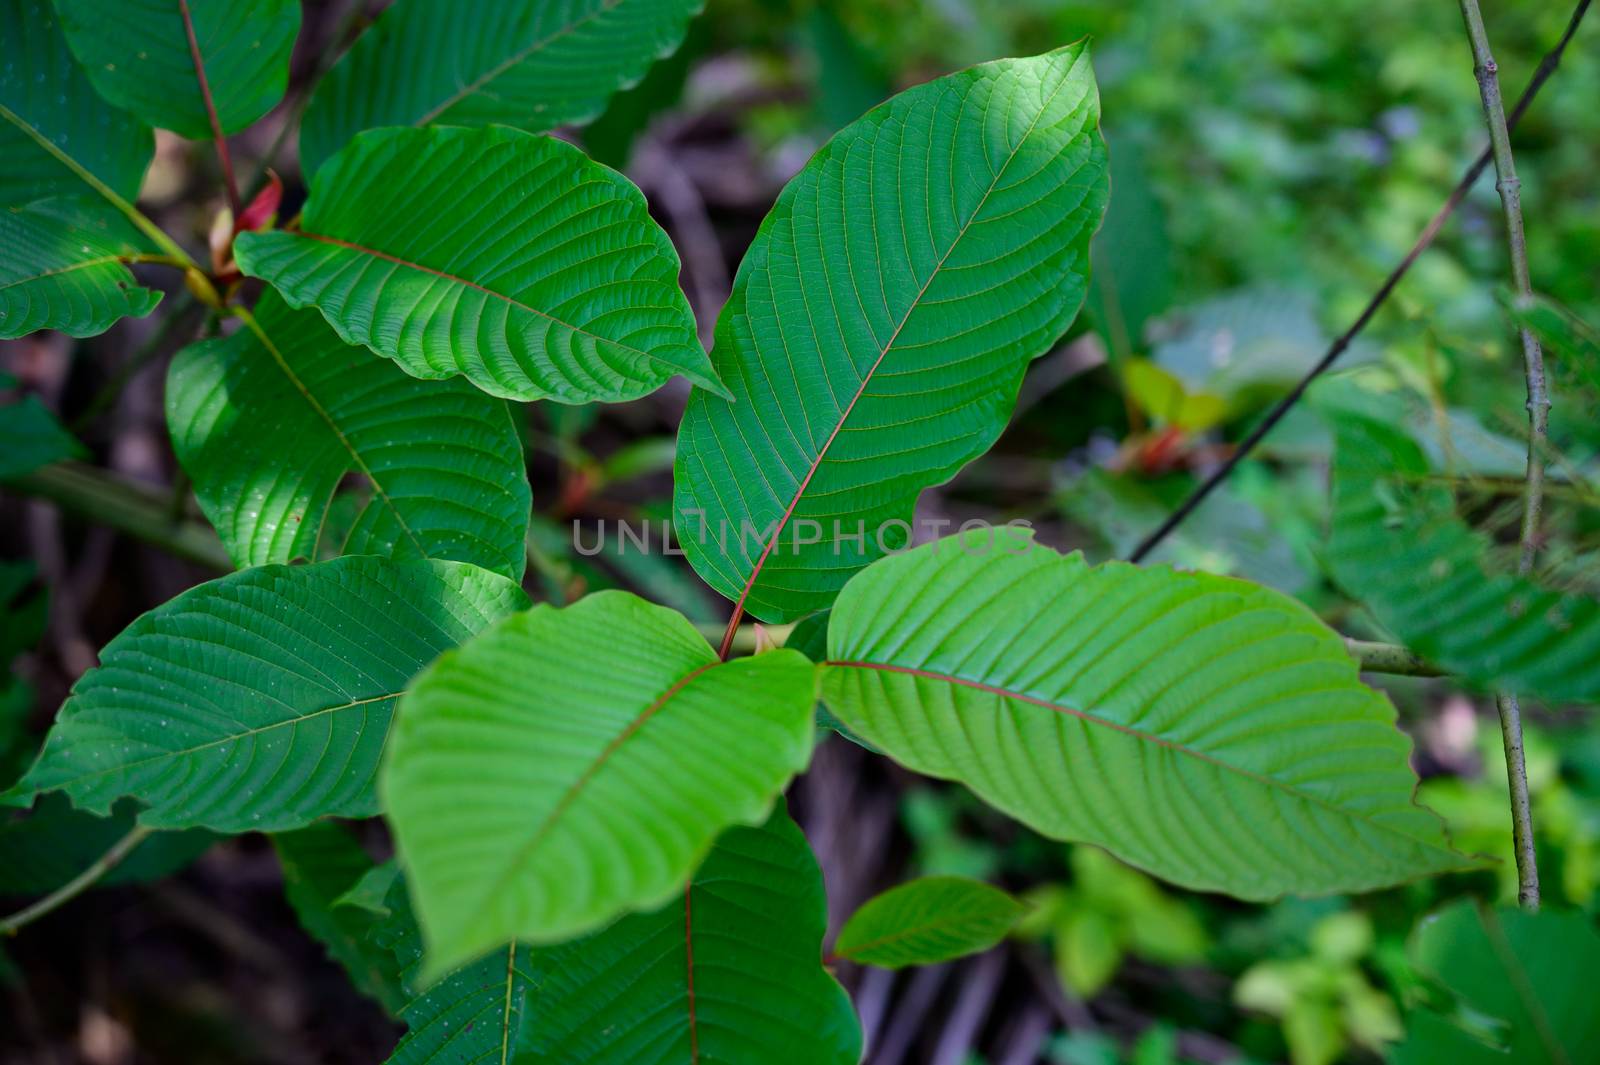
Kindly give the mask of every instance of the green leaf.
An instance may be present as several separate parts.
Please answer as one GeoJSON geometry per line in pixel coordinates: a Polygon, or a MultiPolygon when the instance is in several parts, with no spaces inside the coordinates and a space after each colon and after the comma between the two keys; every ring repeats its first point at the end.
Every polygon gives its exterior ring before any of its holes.
{"type": "Polygon", "coordinates": [[[47,0],[0,0],[0,37],[4,50],[0,74],[0,205],[16,206],[54,195],[89,195],[84,173],[127,202],[135,199],[155,148],[150,128],[101,101],[70,53],[55,14],[47,0]]]}
{"type": "Polygon", "coordinates": [[[1417,445],[1393,425],[1392,408],[1368,393],[1360,393],[1361,406],[1340,400],[1335,390],[1323,389],[1317,403],[1335,430],[1330,531],[1325,557],[1334,579],[1349,595],[1363,602],[1386,629],[1420,656],[1480,686],[1554,700],[1600,702],[1600,600],[1515,575],[1509,564],[1491,557],[1489,540],[1458,519],[1451,490],[1439,481],[1417,445]]]}
{"type": "Polygon", "coordinates": [[[948,876],[919,878],[886,891],[865,903],[845,924],[835,943],[834,956],[868,965],[890,968],[932,964],[988,949],[1000,941],[1025,912],[1025,906],[1006,893],[978,880],[948,876]]]}
{"type": "Polygon", "coordinates": [[[269,280],[295,307],[316,306],[345,341],[367,345],[419,378],[463,376],[494,395],[522,400],[619,401],[645,395],[679,372],[705,387],[720,387],[695,334],[694,317],[677,282],[680,262],[668,238],[651,219],[642,194],[622,176],[589,160],[571,144],[502,127],[483,129],[379,130],[362,135],[317,174],[299,230],[242,234],[235,248],[242,271],[269,280]]]}
{"type": "MultiPolygon", "coordinates": [[[[72,808],[64,795],[44,795],[29,813],[0,820],[0,895],[44,895],[66,884],[100,858],[133,829],[138,805],[128,801],[118,802],[108,817],[100,817],[72,808]]],[[[153,833],[95,882],[99,886],[147,882],[167,877],[190,864],[217,841],[218,836],[203,830],[153,833]]]]}
{"type": "Polygon", "coordinates": [[[101,651],[101,664],[80,677],[46,741],[43,753],[14,791],[21,794],[62,790],[81,808],[103,813],[122,795],[147,803],[138,822],[154,828],[207,827],[222,832],[288,830],[325,816],[369,816],[378,812],[374,781],[394,702],[409,680],[442,652],[527,602],[512,581],[465,564],[426,561],[396,562],[357,555],[307,566],[263,566],[208,582],[141,616],[101,651]]]}
{"type": "Polygon", "coordinates": [[[199,77],[182,6],[174,0],[54,0],[68,43],[102,97],[153,125],[192,139],[209,140],[213,133],[202,84],[208,90],[223,132],[232,134],[264,115],[282,98],[287,84],[289,60],[300,25],[299,0],[188,0],[187,7],[205,81],[199,77]]]}
{"type": "Polygon", "coordinates": [[[1049,349],[1071,323],[1085,294],[1089,241],[1106,203],[1106,153],[1097,130],[1098,100],[1085,45],[1077,44],[1035,58],[998,60],[899,94],[835,136],[784,190],[748,252],[718,324],[713,362],[734,399],[692,393],[679,433],[674,522],[689,560],[708,583],[761,620],[781,623],[826,606],[854,571],[907,542],[914,504],[921,489],[944,482],[993,443],[1010,415],[1026,364],[1049,349]]]}
{"type": "Polygon", "coordinates": [[[512,938],[546,943],[592,930],[626,910],[657,905],[680,888],[723,827],[761,822],[789,778],[805,767],[811,751],[815,669],[801,654],[782,650],[720,664],[704,639],[683,616],[623,592],[599,592],[564,610],[542,605],[496,625],[419,676],[404,699],[382,787],[402,862],[410,878],[436,974],[512,938]]]}
{"type": "Polygon", "coordinates": [[[1600,1045],[1600,1011],[1594,1010],[1594,989],[1600,980],[1600,938],[1587,914],[1545,911],[1534,915],[1513,909],[1489,909],[1471,900],[1463,900],[1423,920],[1412,937],[1408,952],[1415,968],[1445,986],[1469,1015],[1492,1019],[1491,1044],[1423,1010],[1410,1018],[1408,1038],[1390,1057],[1396,1065],[1476,1065],[1480,1062],[1515,1062],[1519,1065],[1572,1065],[1593,1059],[1594,1048],[1600,1045]]]}
{"type": "Polygon", "coordinates": [[[315,312],[291,310],[270,291],[256,308],[260,334],[246,330],[186,347],[172,362],[165,401],[175,452],[194,483],[197,499],[238,566],[319,558],[323,552],[438,558],[474,563],[515,579],[522,575],[531,502],[521,444],[506,404],[460,382],[420,382],[366,351],[343,344],[315,312]],[[331,500],[349,475],[360,475],[367,498],[341,542],[335,533],[331,500]]]}
{"type": "Polygon", "coordinates": [[[53,329],[77,338],[98,335],[124,316],[144,317],[160,302],[161,292],[139,286],[122,259],[138,251],[138,242],[119,217],[108,212],[96,212],[54,199],[19,207],[0,208],[0,339],[16,338],[41,329],[53,329]]]}
{"type": "Polygon", "coordinates": [[[629,915],[592,937],[534,953],[531,964],[536,993],[530,995],[515,1060],[521,1065],[632,1065],[643,1062],[761,1063],[765,1065],[855,1065],[862,1056],[862,1033],[847,994],[819,962],[826,921],[826,900],[820,871],[799,829],[780,807],[762,827],[730,829],[722,835],[688,887],[656,912],[629,915]]]}
{"type": "Polygon", "coordinates": [[[612,93],[639,80],[653,61],[676,50],[702,0],[502,0],[464,17],[455,0],[399,0],[363,35],[317,87],[305,115],[300,144],[302,164],[309,175],[360,131],[380,126],[480,126],[500,122],[535,132],[584,121],[601,113],[612,93]]]}
{"type": "Polygon", "coordinates": [[[361,907],[338,904],[342,896],[376,868],[371,858],[346,829],[332,822],[319,822],[297,831],[273,834],[272,840],[283,874],[285,894],[304,929],[327,949],[328,954],[345,969],[357,989],[377,1001],[390,1013],[397,1016],[409,999],[397,972],[392,953],[374,942],[371,936],[380,916],[361,907]]]}
{"type": "Polygon", "coordinates": [[[1299,893],[1365,890],[1472,864],[1449,848],[1440,819],[1413,803],[1409,746],[1386,699],[1362,685],[1341,640],[1301,604],[1276,592],[1229,578],[1112,563],[1094,567],[1033,544],[1028,531],[1002,527],[952,537],[876,564],[847,585],[832,613],[822,684],[824,701],[851,728],[911,770],[964,783],[987,802],[1052,838],[1095,843],[1123,860],[1180,885],[1256,899],[1299,893]]]}
{"type": "Polygon", "coordinates": [[[83,456],[84,449],[59,422],[51,411],[35,396],[29,395],[17,403],[0,406],[0,481],[21,476],[50,463],[83,456]]]}
{"type": "Polygon", "coordinates": [[[1079,997],[1092,997],[1110,981],[1120,967],[1124,956],[1123,944],[1112,918],[1100,911],[1088,908],[1074,908],[1065,913],[1054,931],[1055,967],[1061,983],[1079,997]]]}

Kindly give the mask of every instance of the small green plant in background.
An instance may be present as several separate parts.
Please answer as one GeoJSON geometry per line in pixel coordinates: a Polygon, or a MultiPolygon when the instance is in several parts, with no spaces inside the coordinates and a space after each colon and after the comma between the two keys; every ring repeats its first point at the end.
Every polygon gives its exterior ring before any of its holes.
{"type": "MultiPolygon", "coordinates": [[[[918,967],[989,949],[1008,935],[1048,943],[1061,984],[1080,998],[1101,992],[1129,956],[1178,967],[1203,962],[1215,945],[1191,902],[1157,883],[1244,900],[1364,892],[1482,868],[1424,805],[1394,706],[1360,671],[1449,672],[1464,685],[1556,701],[1595,701],[1600,601],[1533,570],[1530,533],[1517,570],[1469,527],[1399,417],[1319,388],[1316,403],[1336,441],[1327,569],[1401,645],[1353,645],[1302,602],[1264,582],[1055,552],[1023,527],[981,524],[911,549],[917,498],[987,452],[1012,416],[1026,369],[1066,335],[1090,291],[1091,246],[1111,193],[1098,90],[1086,43],[988,62],[910,87],[841,128],[788,182],[747,250],[708,352],[679,283],[680,257],[635,185],[549,130],[585,122],[683,40],[693,0],[502,3],[468,17],[446,0],[399,0],[318,82],[297,130],[310,193],[302,211],[280,221],[280,182],[239,185],[226,140],[278,104],[299,23],[294,3],[0,1],[7,65],[0,79],[0,335],[94,335],[159,306],[143,270],[177,270],[211,330],[171,360],[164,409],[174,452],[234,572],[191,589],[136,619],[77,681],[32,764],[0,800],[34,811],[0,842],[117,826],[103,857],[3,926],[15,932],[119,863],[246,831],[271,834],[293,909],[362,990],[407,1025],[390,1061],[856,1063],[864,1054],[862,1026],[832,966],[918,967]],[[551,536],[534,516],[516,404],[620,404],[678,377],[692,385],[672,457],[672,526],[694,573],[731,605],[712,640],[682,610],[622,590],[528,596],[524,570],[551,536]],[[908,771],[964,787],[985,809],[1070,848],[1070,881],[1017,899],[975,879],[933,875],[890,888],[855,911],[824,955],[828,904],[818,863],[783,798],[831,728],[908,771]],[[154,127],[216,142],[228,203],[206,263],[136,207],[154,127]],[[396,859],[376,865],[334,819],[384,818],[396,859]],[[745,619],[794,629],[788,645],[737,655],[745,619]]],[[[1236,1002],[1279,1019],[1295,1065],[1325,1065],[1351,1044],[1377,1053],[1403,1034],[1393,1001],[1363,973],[1374,935],[1359,913],[1337,913],[1314,927],[1307,956],[1261,962],[1239,978],[1236,1002]]],[[[1415,966],[1494,1025],[1468,1032],[1444,1013],[1424,1023],[1483,1049],[1582,1046],[1584,1020],[1564,1013],[1556,1034],[1439,959],[1482,953],[1502,918],[1451,911],[1418,931],[1415,966]]],[[[1165,435],[1137,455],[1148,470],[1231,415],[1273,352],[1241,382],[1124,354],[1117,371],[1131,409],[1165,435]]],[[[3,479],[40,494],[67,492],[76,442],[35,401],[8,408],[3,479]]],[[[657,440],[607,466],[578,455],[590,486],[662,465],[657,440]]],[[[1503,928],[1536,943],[1583,918],[1511,913],[1503,928]]],[[[1174,1059],[1165,1028],[1138,1042],[1137,1061],[1174,1059]]],[[[943,855],[989,875],[981,850],[943,855]]],[[[1518,813],[1520,887],[1532,884],[1518,813]]]]}

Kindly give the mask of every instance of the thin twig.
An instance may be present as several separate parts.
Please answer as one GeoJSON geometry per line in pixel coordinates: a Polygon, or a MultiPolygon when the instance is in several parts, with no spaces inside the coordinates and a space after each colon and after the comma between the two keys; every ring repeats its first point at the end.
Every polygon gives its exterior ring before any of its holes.
{"type": "Polygon", "coordinates": [[[179,9],[186,33],[192,61],[204,104],[212,130],[217,153],[223,170],[228,200],[233,219],[236,224],[242,213],[243,206],[240,198],[229,149],[209,85],[200,49],[187,0],[178,0],[179,9]]]}
{"type": "Polygon", "coordinates": [[[82,872],[40,900],[9,917],[0,921],[0,935],[13,935],[24,926],[51,912],[85,891],[117,865],[153,831],[143,825],[136,825],[104,854],[82,872]]]}
{"type": "Polygon", "coordinates": [[[1446,675],[1445,671],[1430,663],[1403,646],[1383,643],[1357,640],[1347,637],[1344,641],[1348,651],[1359,663],[1362,672],[1421,677],[1437,677],[1446,675]]]}
{"type": "MultiPolygon", "coordinates": [[[[1460,4],[1474,58],[1474,67],[1489,131],[1499,193],[1506,222],[1508,246],[1516,295],[1522,299],[1532,295],[1520,196],[1520,182],[1516,174],[1509,133],[1498,82],[1497,70],[1477,0],[1461,0],[1460,4]]],[[[1518,570],[1524,576],[1533,569],[1542,515],[1545,445],[1549,404],[1542,352],[1538,341],[1525,325],[1519,329],[1524,358],[1529,424],[1529,435],[1518,570]]],[[[1520,904],[1533,913],[1539,909],[1540,891],[1523,744],[1520,707],[1516,694],[1504,693],[1497,698],[1507,767],[1520,904]]]]}
{"type": "MultiPolygon", "coordinates": [[[[1177,527],[1216,489],[1298,402],[1312,382],[1327,371],[1374,316],[1422,252],[1430,246],[1443,225],[1492,161],[1492,149],[1486,147],[1466,172],[1400,263],[1394,268],[1354,322],[1285,397],[1281,399],[1237,447],[1229,458],[1186,498],[1181,505],[1139,544],[1129,558],[1134,563],[1142,560],[1177,527]]],[[[1555,68],[1590,5],[1590,0],[1579,0],[1561,40],[1542,60],[1507,121],[1507,129],[1514,128],[1555,68]]]]}
{"type": "Polygon", "coordinates": [[[0,489],[50,501],[65,510],[157,546],[172,554],[197,562],[223,573],[234,567],[219,539],[209,526],[193,521],[171,521],[168,515],[170,492],[123,478],[82,463],[62,461],[0,484],[0,489]]]}

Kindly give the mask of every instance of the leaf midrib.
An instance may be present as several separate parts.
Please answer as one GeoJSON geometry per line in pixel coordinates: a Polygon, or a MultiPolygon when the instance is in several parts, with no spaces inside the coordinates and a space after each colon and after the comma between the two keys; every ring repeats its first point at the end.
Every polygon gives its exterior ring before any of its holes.
{"type": "MultiPolygon", "coordinates": [[[[374,492],[389,510],[400,528],[423,558],[433,557],[407,522],[404,516],[389,495],[383,483],[372,470],[359,450],[348,437],[333,417],[290,366],[259,321],[252,317],[245,320],[254,326],[253,333],[273,358],[279,368],[305,401],[324,422],[372,486],[374,492]]],[[[316,534],[318,543],[329,519],[326,512],[316,534]]]]}
{"type": "Polygon", "coordinates": [[[1043,102],[1001,167],[996,171],[983,195],[906,309],[901,319],[863,377],[857,390],[841,413],[832,431],[819,450],[779,520],[772,536],[764,546],[735,604],[733,616],[737,619],[743,612],[745,604],[759,577],[769,555],[825,458],[829,449],[842,430],[851,413],[917,308],[931,285],[984,207],[1014,159],[1033,132],[1038,122],[1070,79],[1064,76],[1060,83],[1043,102]]]}
{"type": "Polygon", "coordinates": [[[538,823],[533,834],[517,848],[501,873],[490,885],[484,896],[485,905],[504,889],[528,858],[534,852],[607,762],[657,713],[674,697],[707,671],[724,663],[714,659],[699,665],[675,681],[639,713],[595,757],[568,787],[549,811],[538,823]]]}
{"type": "Polygon", "coordinates": [[[1193,758],[1213,767],[1230,772],[1323,808],[1342,818],[1361,821],[1385,833],[1399,837],[1426,849],[1455,856],[1452,852],[1361,813],[1341,807],[1332,802],[1272,777],[1238,766],[1190,746],[1041,697],[939,671],[899,665],[855,660],[829,660],[822,663],[828,667],[875,670],[940,681],[1045,708],[1139,739],[1193,758]]]}
{"type": "Polygon", "coordinates": [[[604,0],[602,7],[562,27],[545,38],[538,39],[493,67],[473,81],[463,86],[453,94],[411,123],[413,127],[425,126],[465,99],[479,92],[488,84],[509,70],[525,61],[534,54],[603,14],[612,11],[621,4],[624,0],[604,0]]]}
{"type": "Polygon", "coordinates": [[[836,949],[835,954],[841,959],[852,960],[863,952],[905,939],[969,922],[974,922],[982,918],[969,914],[958,914],[906,928],[855,944],[842,949],[836,949]]]}
{"type": "Polygon", "coordinates": [[[0,291],[46,278],[60,275],[87,268],[121,262],[121,257],[116,255],[108,255],[74,263],[21,278],[0,285],[0,291]]]}
{"type": "Polygon", "coordinates": [[[670,367],[670,363],[647,351],[608,337],[602,336],[507,295],[465,278],[358,243],[326,235],[299,230],[294,232],[282,231],[283,235],[309,240],[347,249],[464,286],[504,302],[595,342],[670,367]]]}
{"type": "Polygon", "coordinates": [[[332,706],[320,708],[306,714],[229,734],[193,747],[169,751],[131,762],[125,763],[50,785],[50,790],[64,790],[113,773],[127,772],[152,763],[183,757],[283,727],[295,725],[326,715],[398,697],[401,693],[396,691],[350,701],[332,706]]]}

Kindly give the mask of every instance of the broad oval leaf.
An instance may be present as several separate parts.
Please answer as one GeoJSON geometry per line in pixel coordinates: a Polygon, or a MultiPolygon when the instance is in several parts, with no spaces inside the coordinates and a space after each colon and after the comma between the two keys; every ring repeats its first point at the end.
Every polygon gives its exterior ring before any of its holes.
{"type": "Polygon", "coordinates": [[[71,55],[56,15],[48,0],[0,0],[0,38],[4,62],[0,66],[0,205],[22,205],[47,196],[91,194],[84,173],[127,202],[135,199],[154,150],[154,136],[147,126],[101,100],[71,55]]]}
{"type": "Polygon", "coordinates": [[[238,566],[318,558],[322,552],[436,558],[473,563],[517,579],[525,566],[525,539],[531,504],[521,443],[506,404],[460,382],[420,382],[365,350],[344,345],[315,312],[291,310],[269,291],[256,309],[260,334],[243,329],[227,338],[199,342],[180,351],[169,369],[166,398],[169,427],[178,459],[192,479],[198,501],[238,566]],[[350,474],[360,476],[370,497],[341,537],[335,530],[335,491],[350,474]]]}
{"type": "Polygon", "coordinates": [[[299,230],[241,234],[235,248],[242,271],[268,280],[296,307],[316,306],[345,341],[369,346],[419,378],[461,376],[494,395],[523,400],[547,398],[563,402],[618,401],[645,395],[679,372],[703,387],[720,388],[695,334],[694,317],[678,284],[679,258],[634,185],[562,141],[496,126],[488,129],[377,130],[361,136],[317,174],[299,230]]]}
{"type": "Polygon", "coordinates": [[[98,336],[123,316],[144,317],[160,302],[161,292],[139,286],[122,259],[137,250],[137,243],[114,214],[80,210],[60,200],[44,200],[22,207],[0,208],[0,340],[19,337],[41,329],[53,329],[74,337],[98,336]]]}
{"type": "Polygon", "coordinates": [[[786,782],[806,765],[811,750],[815,668],[796,652],[782,651],[721,663],[692,624],[678,614],[623,592],[600,592],[562,610],[545,605],[499,623],[419,676],[405,697],[381,788],[429,944],[431,972],[438,973],[511,939],[551,942],[586,932],[630,909],[657,905],[681,887],[722,828],[761,822],[786,782]]]}
{"type": "Polygon", "coordinates": [[[1491,559],[1489,540],[1459,519],[1451,489],[1438,480],[1417,443],[1371,409],[1378,399],[1362,392],[1363,409],[1337,402],[1337,390],[1323,389],[1318,404],[1333,425],[1336,442],[1331,488],[1331,521],[1325,558],[1336,581],[1350,596],[1364,603],[1383,626],[1423,658],[1484,687],[1555,700],[1600,702],[1600,600],[1522,576],[1491,559]]]}
{"type": "Polygon", "coordinates": [[[44,749],[14,793],[66,792],[78,807],[105,814],[117,798],[130,795],[147,805],[137,820],[154,828],[206,827],[221,832],[295,829],[323,816],[370,816],[378,812],[374,783],[394,703],[409,680],[442,652],[526,603],[526,596],[509,580],[469,565],[429,561],[392,562],[363,555],[304,566],[267,566],[239,572],[198,586],[140,617],[102,650],[101,664],[80,678],[47,737],[44,749]]]}
{"type": "Polygon", "coordinates": [[[833,950],[834,956],[862,964],[890,968],[932,964],[988,949],[1000,941],[1024,913],[1027,907],[1005,892],[978,880],[952,876],[932,876],[909,881],[874,897],[857,910],[841,929],[833,950]]]}
{"type": "Polygon", "coordinates": [[[1414,969],[1456,995],[1456,1016],[1469,1019],[1479,1031],[1475,1035],[1423,1005],[1409,1016],[1407,1039],[1389,1056],[1394,1065],[1485,1065],[1502,1061],[1533,1065],[1572,1065],[1593,1059],[1595,1046],[1600,1046],[1600,1011],[1595,1011],[1593,990],[1600,978],[1600,936],[1589,917],[1580,912],[1523,912],[1511,909],[1491,909],[1473,900],[1462,900],[1422,920],[1411,938],[1407,951],[1414,969]],[[1488,1034],[1495,1046],[1483,1041],[1488,1034]]]}
{"type": "Polygon", "coordinates": [[[827,912],[822,876],[802,833],[781,808],[762,827],[735,827],[722,835],[686,889],[656,912],[628,915],[595,936],[533,953],[530,964],[536,992],[529,995],[515,1061],[520,1065],[633,1065],[643,1062],[761,1063],[765,1065],[855,1065],[862,1056],[862,1032],[847,994],[819,962],[827,912]]]}
{"type": "Polygon", "coordinates": [[[1024,369],[1066,330],[1085,296],[1089,241],[1106,203],[1106,151],[1097,129],[1098,101],[1086,47],[1080,43],[1037,57],[988,63],[903,92],[836,135],[784,190],[747,253],[717,327],[713,363],[734,399],[692,393],[680,430],[674,506],[676,530],[692,565],[709,584],[763,621],[781,622],[826,606],[855,570],[907,542],[915,500],[922,489],[947,480],[992,444],[1011,414],[1024,369]]]}
{"type": "Polygon", "coordinates": [[[312,173],[359,132],[379,126],[480,126],[498,122],[537,132],[590,119],[602,111],[610,94],[640,79],[650,64],[679,47],[690,19],[705,0],[502,0],[477,8],[465,19],[456,0],[398,0],[355,44],[316,87],[301,129],[300,154],[306,173],[312,173]]]}
{"type": "Polygon", "coordinates": [[[128,0],[54,0],[70,47],[101,96],[153,125],[192,139],[210,139],[213,134],[205,93],[209,96],[223,133],[233,133],[261,117],[282,98],[287,84],[289,60],[300,25],[299,0],[128,0]],[[195,49],[204,78],[197,71],[195,49]]]}
{"type": "Polygon", "coordinates": [[[1237,579],[1112,563],[1095,566],[1036,545],[1024,530],[1001,528],[952,537],[877,563],[846,586],[832,613],[822,685],[825,703],[847,725],[911,770],[964,783],[987,802],[1051,837],[1097,844],[1130,863],[1186,887],[1263,900],[1282,894],[1364,890],[1474,864],[1450,848],[1439,817],[1414,803],[1409,740],[1396,729],[1394,711],[1383,697],[1362,685],[1341,640],[1300,603],[1237,579]]]}

